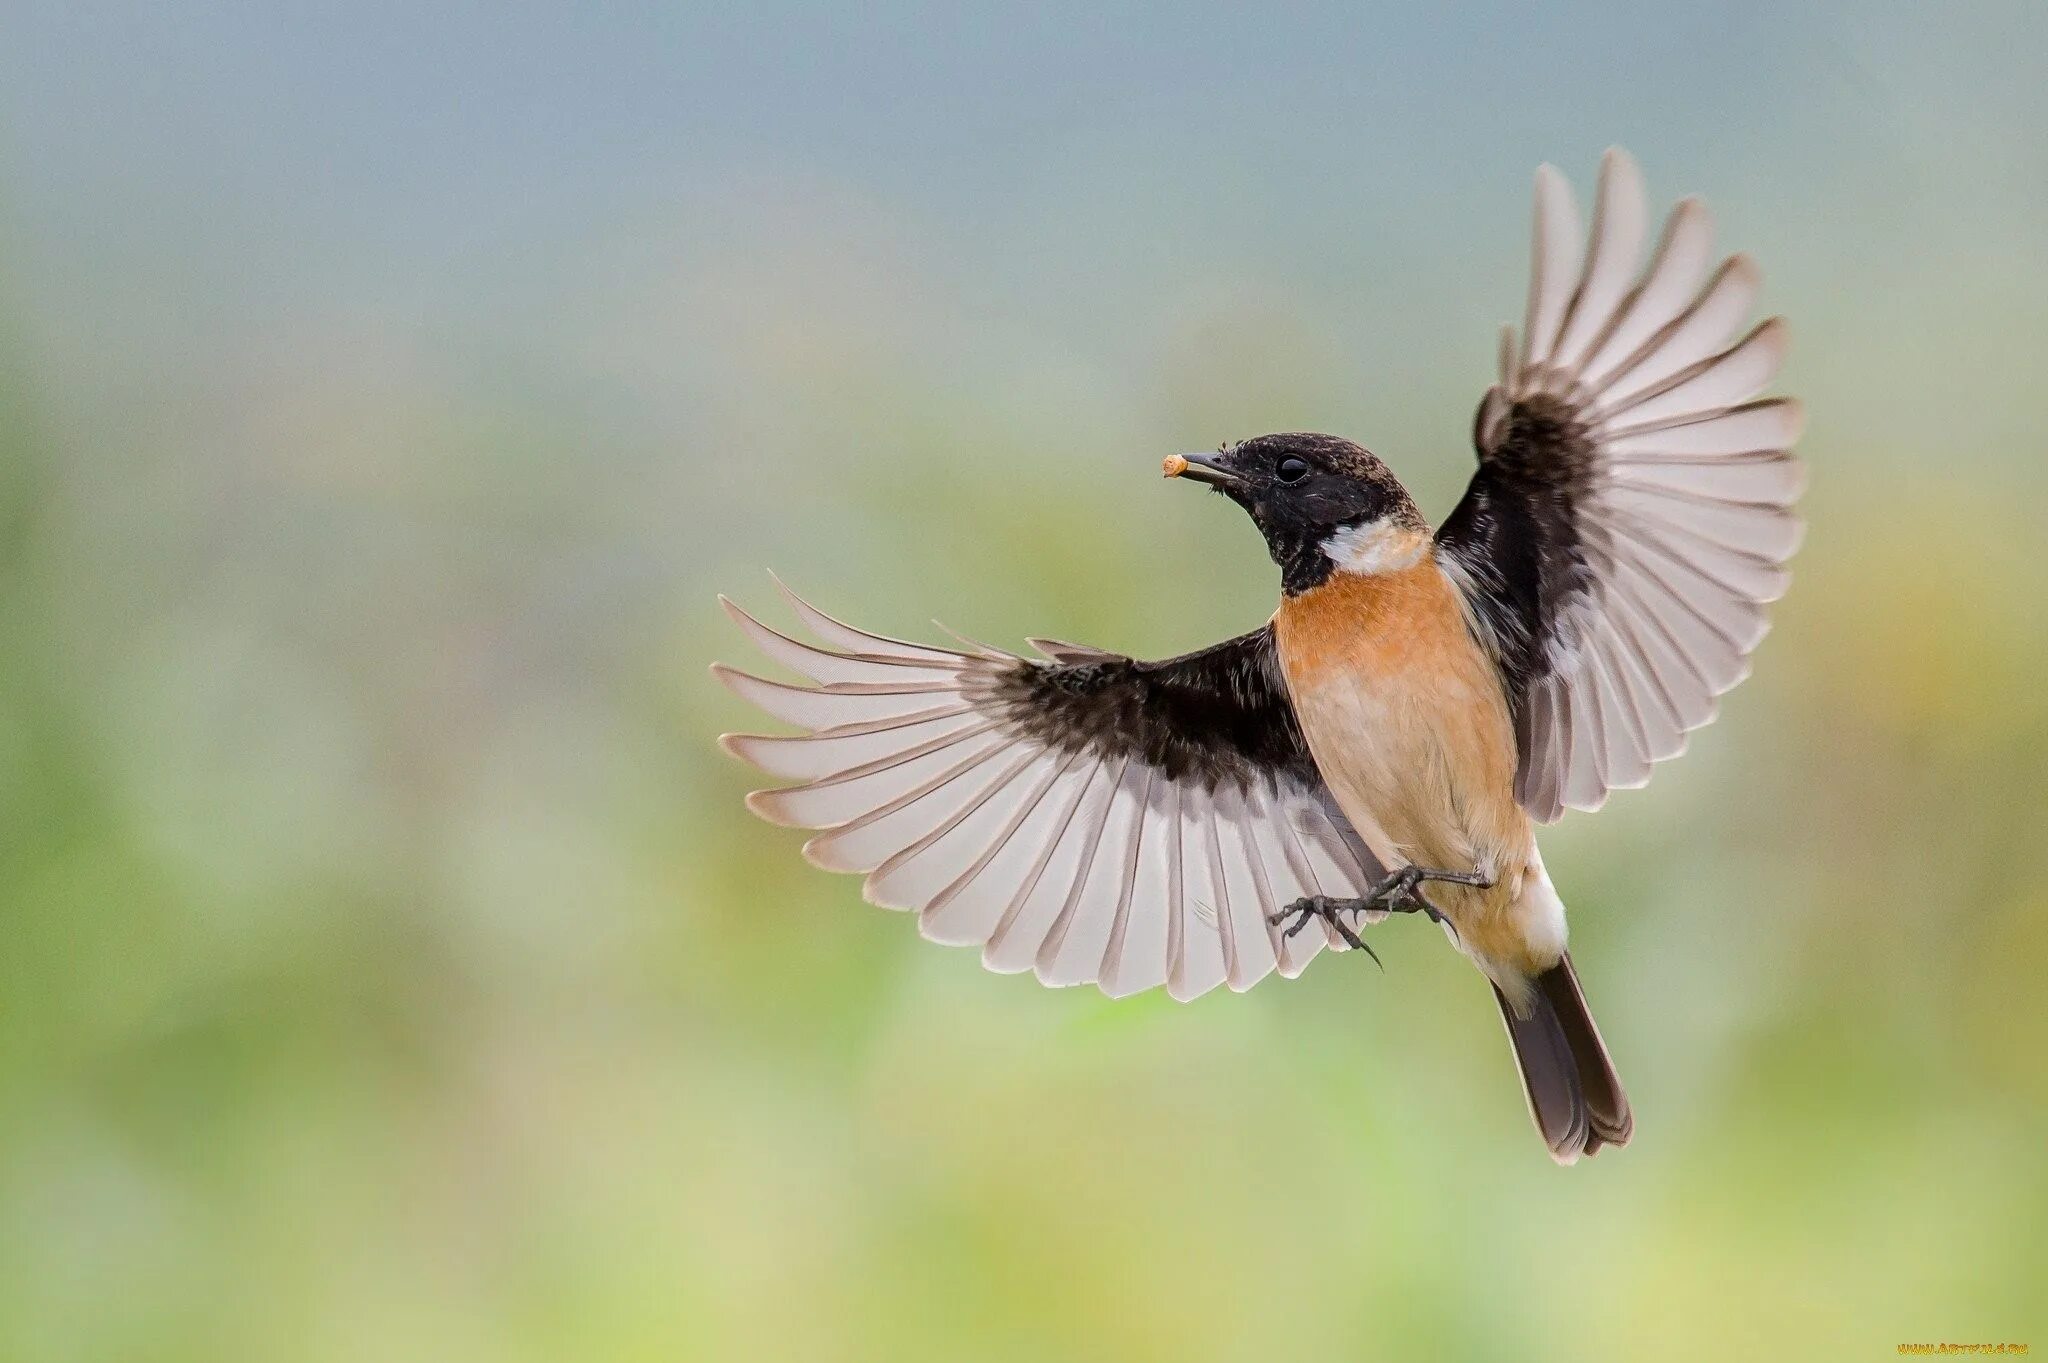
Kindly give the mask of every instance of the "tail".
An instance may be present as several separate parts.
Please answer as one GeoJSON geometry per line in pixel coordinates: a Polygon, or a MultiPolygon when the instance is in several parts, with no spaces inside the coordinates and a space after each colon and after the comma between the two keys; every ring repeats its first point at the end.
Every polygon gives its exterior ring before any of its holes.
{"type": "Polygon", "coordinates": [[[1568,953],[1557,964],[1533,979],[1525,1016],[1518,1016],[1498,986],[1493,987],[1515,1054],[1532,1117],[1554,1160],[1567,1165],[1608,1145],[1626,1145],[1634,1126],[1628,1100],[1585,1002],[1568,953]]]}

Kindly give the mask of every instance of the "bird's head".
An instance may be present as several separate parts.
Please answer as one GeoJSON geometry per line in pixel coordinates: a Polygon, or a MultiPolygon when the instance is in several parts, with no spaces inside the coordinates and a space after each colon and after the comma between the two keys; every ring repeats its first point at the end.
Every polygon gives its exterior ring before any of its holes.
{"type": "Polygon", "coordinates": [[[1381,573],[1410,566],[1428,546],[1428,527],[1406,491],[1383,462],[1360,446],[1333,436],[1303,433],[1265,435],[1221,448],[1216,454],[1171,455],[1164,463],[1165,475],[1206,483],[1244,508],[1263,534],[1273,560],[1282,568],[1283,590],[1292,595],[1318,586],[1335,572],[1381,573]]]}

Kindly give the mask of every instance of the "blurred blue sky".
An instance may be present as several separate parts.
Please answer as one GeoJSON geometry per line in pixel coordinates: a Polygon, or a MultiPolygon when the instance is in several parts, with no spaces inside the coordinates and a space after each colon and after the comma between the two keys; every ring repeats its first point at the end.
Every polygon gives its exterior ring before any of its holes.
{"type": "Polygon", "coordinates": [[[1359,7],[957,6],[103,5],[16,4],[0,52],[0,153],[32,294],[110,270],[205,311],[242,302],[517,288],[556,251],[776,174],[858,191],[954,240],[991,287],[1038,292],[1048,271],[1134,257],[1200,261],[1290,243],[1275,274],[1346,260],[1361,275],[1475,254],[1485,284],[1505,286],[1518,271],[1502,220],[1534,163],[1551,158],[1582,176],[1607,142],[1629,144],[1661,192],[1706,189],[1745,242],[1765,238],[1773,265],[1802,245],[1874,270],[1942,224],[1971,224],[1987,253],[2041,247],[2048,167],[2038,55],[2048,44],[2048,12],[2036,4],[1359,7]]]}
{"type": "Polygon", "coordinates": [[[2038,77],[2048,6],[1994,1],[1960,5],[1407,7],[883,6],[17,5],[0,48],[0,284],[14,298],[50,412],[94,447],[380,470],[403,443],[415,466],[468,484],[531,443],[575,454],[576,474],[674,498],[659,469],[732,501],[734,519],[707,534],[759,534],[772,502],[718,472],[844,441],[871,461],[904,425],[963,454],[1032,454],[1048,468],[1150,467],[1158,451],[1292,426],[1342,430],[1390,456],[1439,513],[1463,476],[1466,415],[1489,370],[1493,329],[1520,307],[1529,171],[1552,159],[1584,186],[1604,145],[1628,145],[1660,200],[1704,192],[1728,244],[1765,262],[1768,306],[1794,318],[1791,387],[1809,399],[1820,484],[1843,466],[1916,476],[1961,466],[2038,489],[2038,427],[2023,403],[2048,337],[2048,97],[2038,77]],[[448,404],[500,410],[509,433],[423,442],[376,428],[448,404]],[[321,417],[251,424],[250,406],[321,417]],[[355,426],[360,447],[315,448],[355,426]]]}
{"type": "MultiPolygon", "coordinates": [[[[630,579],[697,602],[765,560],[803,577],[849,564],[912,584],[974,545],[971,515],[905,543],[906,507],[928,484],[883,468],[959,466],[959,499],[1140,496],[1161,452],[1282,428],[1341,431],[1387,455],[1433,514],[1446,510],[1468,468],[1467,414],[1490,375],[1494,329],[1521,306],[1529,173],[1548,158],[1585,187],[1604,145],[1628,145],[1660,200],[1705,193],[1728,245],[1764,262],[1767,306],[1794,319],[1789,388],[1808,399],[1818,499],[1873,473],[1918,484],[1968,468],[1977,494],[2048,491],[2030,392],[2048,339],[2048,98],[2038,77],[2048,6],[1993,1],[1932,9],[1909,5],[1245,9],[1048,5],[968,12],[953,6],[16,5],[0,47],[0,297],[23,336],[43,415],[78,453],[65,477],[125,489],[144,534],[184,536],[157,557],[204,556],[241,479],[302,490],[301,514],[348,556],[365,535],[446,548],[439,517],[468,516],[479,553],[542,516],[573,568],[537,563],[534,574],[578,602],[630,579]],[[845,532],[827,544],[798,527],[829,513],[845,532]],[[984,457],[1009,470],[999,488],[971,470],[984,457]]],[[[1263,609],[1258,547],[1212,516],[1168,551],[1220,559],[1224,618],[1263,609]]],[[[166,571],[138,555],[138,585],[166,571]]]]}

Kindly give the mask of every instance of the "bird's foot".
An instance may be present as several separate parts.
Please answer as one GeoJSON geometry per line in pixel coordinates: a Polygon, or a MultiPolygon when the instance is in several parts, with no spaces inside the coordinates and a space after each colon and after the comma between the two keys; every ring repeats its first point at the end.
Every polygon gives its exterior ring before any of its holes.
{"type": "Polygon", "coordinates": [[[1419,891],[1422,884],[1433,881],[1483,888],[1492,886],[1494,880],[1478,872],[1464,872],[1408,865],[1387,875],[1364,896],[1349,899],[1318,895],[1301,898],[1269,917],[1274,925],[1292,920],[1282,935],[1291,938],[1312,919],[1322,919],[1350,946],[1366,951],[1377,962],[1379,958],[1341,915],[1383,910],[1390,912],[1421,912],[1441,926],[1448,921],[1419,891]]]}
{"type": "Polygon", "coordinates": [[[1314,919],[1324,921],[1349,947],[1363,951],[1378,963],[1379,959],[1376,953],[1351,926],[1343,921],[1342,914],[1363,912],[1371,906],[1367,900],[1340,898],[1317,894],[1301,898],[1269,916],[1268,922],[1275,925],[1292,920],[1283,932],[1283,938],[1292,938],[1314,919]]]}

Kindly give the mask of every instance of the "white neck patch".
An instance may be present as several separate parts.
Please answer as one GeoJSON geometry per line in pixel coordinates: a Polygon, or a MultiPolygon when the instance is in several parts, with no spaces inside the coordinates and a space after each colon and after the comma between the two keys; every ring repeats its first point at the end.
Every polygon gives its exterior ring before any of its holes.
{"type": "Polygon", "coordinates": [[[1375,520],[1341,528],[1324,540],[1321,546],[1323,552],[1339,570],[1362,575],[1374,575],[1399,571],[1412,566],[1420,559],[1428,543],[1427,537],[1396,523],[1390,515],[1375,520]]]}

